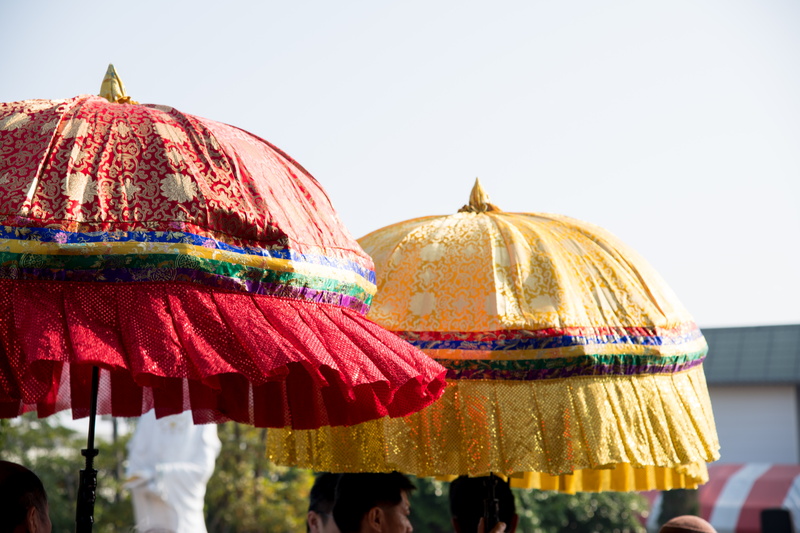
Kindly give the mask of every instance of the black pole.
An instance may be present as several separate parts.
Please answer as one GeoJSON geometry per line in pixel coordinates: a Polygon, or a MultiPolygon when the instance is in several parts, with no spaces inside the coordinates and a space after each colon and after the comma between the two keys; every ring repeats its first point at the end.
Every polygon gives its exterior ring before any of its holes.
{"type": "Polygon", "coordinates": [[[92,533],[93,515],[97,484],[97,472],[93,467],[93,459],[100,451],[94,447],[95,426],[99,380],[99,368],[95,365],[92,370],[92,376],[90,420],[87,443],[87,449],[82,449],[82,454],[86,459],[85,469],[80,471],[80,482],[76,510],[76,533],[92,533]]]}
{"type": "Polygon", "coordinates": [[[484,486],[485,490],[484,497],[484,531],[488,533],[494,528],[496,524],[500,521],[499,516],[499,501],[496,495],[496,487],[498,479],[494,474],[490,473],[489,476],[484,478],[484,486]]]}

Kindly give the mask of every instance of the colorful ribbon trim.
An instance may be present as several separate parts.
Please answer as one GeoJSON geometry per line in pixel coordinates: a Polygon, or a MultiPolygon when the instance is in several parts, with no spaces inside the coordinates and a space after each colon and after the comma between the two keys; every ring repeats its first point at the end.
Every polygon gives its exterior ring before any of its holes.
{"type": "Polygon", "coordinates": [[[422,349],[448,370],[447,379],[494,380],[531,380],[554,379],[579,376],[656,374],[673,373],[688,369],[702,363],[708,350],[701,332],[695,323],[688,322],[673,328],[641,327],[586,327],[548,328],[536,330],[509,330],[478,332],[418,332],[406,331],[396,332],[400,337],[418,348],[422,349]]]}
{"type": "MultiPolygon", "coordinates": [[[[373,286],[376,282],[376,276],[374,271],[365,268],[355,262],[312,254],[302,254],[284,247],[239,246],[226,243],[220,240],[183,231],[118,231],[72,232],[58,229],[22,226],[0,226],[0,248],[7,241],[11,242],[16,241],[27,244],[42,243],[51,243],[57,246],[58,251],[54,253],[50,247],[47,252],[59,254],[74,253],[70,249],[77,245],[121,243],[157,243],[194,246],[210,250],[216,250],[257,257],[289,260],[296,263],[324,266],[340,270],[352,272],[363,278],[373,286]]],[[[89,255],[90,251],[79,251],[78,253],[89,255]]]]}
{"type": "Polygon", "coordinates": [[[690,343],[703,337],[700,331],[693,323],[690,327],[681,327],[670,330],[655,328],[632,327],[628,328],[580,328],[550,329],[530,331],[524,330],[512,330],[489,332],[396,332],[400,337],[419,348],[426,350],[465,350],[488,351],[523,350],[549,350],[576,346],[605,345],[675,346],[690,343]]]}
{"type": "Polygon", "coordinates": [[[197,235],[179,232],[126,232],[74,233],[44,228],[17,228],[7,226],[0,228],[0,279],[69,281],[99,283],[149,282],[157,281],[188,282],[222,289],[291,298],[343,306],[364,314],[368,311],[376,286],[368,280],[375,273],[351,262],[299,253],[286,249],[238,247],[197,235]]]}
{"type": "Polygon", "coordinates": [[[578,357],[532,360],[446,359],[434,359],[447,369],[447,380],[517,380],[524,381],[566,378],[584,376],[623,376],[647,374],[661,374],[674,373],[690,369],[702,363],[707,353],[707,348],[698,352],[670,357],[657,357],[622,354],[604,355],[587,355],[578,357]]]}

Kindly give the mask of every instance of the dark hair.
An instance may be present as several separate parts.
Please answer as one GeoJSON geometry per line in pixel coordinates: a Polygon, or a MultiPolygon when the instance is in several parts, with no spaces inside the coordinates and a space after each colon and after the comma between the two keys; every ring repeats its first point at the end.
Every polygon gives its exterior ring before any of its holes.
{"type": "Polygon", "coordinates": [[[324,524],[326,523],[333,511],[336,485],[339,479],[340,475],[331,473],[321,473],[316,478],[309,495],[309,504],[308,511],[316,512],[321,518],[324,524]]]}
{"type": "Polygon", "coordinates": [[[390,473],[362,473],[342,474],[337,484],[335,501],[333,513],[336,524],[342,533],[354,533],[359,531],[362,519],[373,507],[387,505],[398,505],[402,500],[402,493],[411,491],[416,488],[407,476],[397,472],[390,473]]]}
{"type": "MultiPolygon", "coordinates": [[[[460,476],[450,483],[449,496],[451,516],[458,521],[462,533],[477,533],[478,523],[484,512],[484,499],[487,493],[486,483],[490,478],[489,476],[477,477],[460,476]]],[[[516,514],[514,496],[508,483],[497,476],[492,476],[496,482],[494,492],[499,504],[499,519],[509,525],[516,514]]]]}
{"type": "Polygon", "coordinates": [[[43,484],[36,474],[30,470],[18,464],[6,461],[0,461],[0,516],[3,520],[0,524],[0,533],[10,533],[18,526],[24,523],[28,510],[33,506],[42,517],[46,517],[47,497],[43,484]]]}

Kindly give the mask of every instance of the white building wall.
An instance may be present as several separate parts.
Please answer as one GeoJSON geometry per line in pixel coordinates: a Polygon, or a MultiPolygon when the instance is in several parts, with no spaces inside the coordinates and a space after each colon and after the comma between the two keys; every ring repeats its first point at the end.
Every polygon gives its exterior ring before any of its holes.
{"type": "Polygon", "coordinates": [[[758,462],[792,464],[800,463],[800,455],[798,441],[798,418],[795,386],[708,386],[717,430],[720,441],[720,463],[735,463],[758,462]]]}

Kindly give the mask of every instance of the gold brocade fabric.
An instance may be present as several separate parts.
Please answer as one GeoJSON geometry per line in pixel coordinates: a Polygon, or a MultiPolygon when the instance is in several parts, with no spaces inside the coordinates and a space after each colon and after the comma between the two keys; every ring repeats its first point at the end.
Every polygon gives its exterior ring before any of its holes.
{"type": "Polygon", "coordinates": [[[477,183],[469,203],[458,214],[418,218],[387,226],[358,240],[375,262],[378,289],[368,317],[424,351],[447,369],[448,387],[442,398],[419,413],[402,419],[382,419],[355,426],[304,431],[281,429],[269,431],[267,453],[272,462],[334,472],[395,470],[420,476],[486,475],[490,472],[510,476],[514,485],[570,492],[583,491],[693,488],[707,481],[706,463],[717,459],[719,446],[702,365],[709,347],[694,321],[658,273],[636,252],[601,227],[565,216],[536,213],[507,213],[492,205],[477,183]]]}
{"type": "Polygon", "coordinates": [[[718,443],[701,366],[675,375],[587,378],[530,382],[451,382],[442,398],[419,413],[404,418],[376,420],[350,427],[327,427],[316,430],[269,430],[268,435],[269,458],[272,462],[335,472],[380,472],[396,470],[421,476],[484,475],[494,471],[511,477],[512,486],[568,492],[614,490],[619,491],[682,488],[694,488],[708,480],[705,462],[716,455],[718,443]]]}
{"type": "Polygon", "coordinates": [[[524,329],[532,331],[557,327],[622,327],[651,326],[673,328],[692,319],[664,281],[638,253],[598,226],[562,215],[495,212],[481,213],[464,212],[444,217],[425,217],[397,223],[362,237],[359,242],[375,262],[379,292],[368,316],[391,331],[473,332],[524,329]]]}

